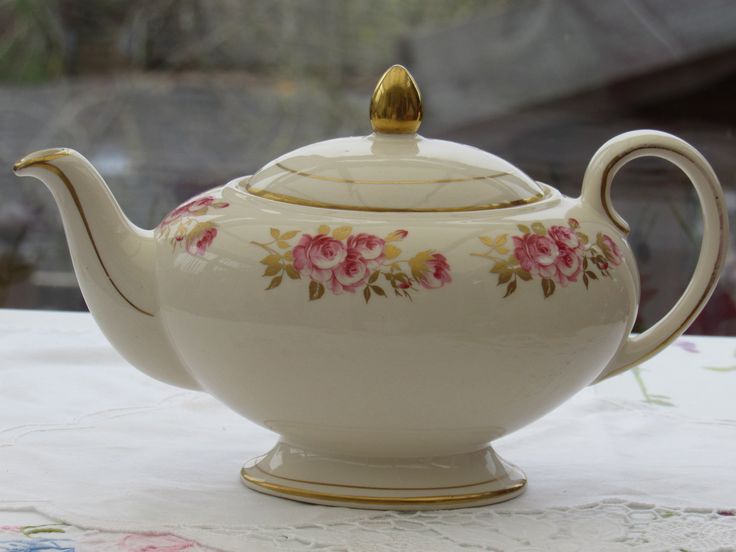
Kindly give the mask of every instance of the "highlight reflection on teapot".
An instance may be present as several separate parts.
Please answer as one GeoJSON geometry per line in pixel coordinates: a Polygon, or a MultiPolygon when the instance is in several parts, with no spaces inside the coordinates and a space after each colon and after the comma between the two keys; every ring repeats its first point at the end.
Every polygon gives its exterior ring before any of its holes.
{"type": "Polygon", "coordinates": [[[710,297],[723,265],[727,244],[727,220],[721,187],[710,165],[694,148],[674,136],[650,130],[628,132],[610,140],[593,157],[584,176],[581,198],[570,198],[531,178],[508,162],[476,148],[417,135],[422,116],[421,96],[412,77],[402,66],[392,66],[379,81],[371,101],[372,135],[323,141],[283,155],[256,172],[198,196],[173,210],[153,231],[137,228],[124,216],[98,172],[78,152],[55,148],[32,153],[14,165],[15,173],[43,180],[59,205],[77,276],[90,311],[113,346],[134,366],[162,382],[208,392],[250,420],[281,434],[275,449],[247,463],[240,473],[245,484],[256,491],[307,502],[370,508],[413,509],[473,506],[506,500],[522,493],[527,482],[521,470],[498,457],[488,443],[537,419],[586,386],[622,372],[657,353],[684,332],[710,297]],[[683,169],[697,191],[705,221],[700,254],[691,282],[673,309],[645,333],[630,336],[638,306],[640,285],[636,262],[625,238],[630,228],[611,205],[609,189],[617,170],[642,155],[663,158],[683,169]]]}

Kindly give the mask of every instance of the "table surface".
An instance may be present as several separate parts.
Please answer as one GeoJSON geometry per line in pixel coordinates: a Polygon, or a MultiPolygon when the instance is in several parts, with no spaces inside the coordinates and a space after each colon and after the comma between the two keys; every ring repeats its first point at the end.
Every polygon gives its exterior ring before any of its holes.
{"type": "Polygon", "coordinates": [[[116,354],[87,314],[0,310],[0,551],[97,551],[162,552],[224,550],[371,550],[503,550],[708,551],[736,549],[736,338],[684,337],[650,361],[625,374],[583,391],[543,419],[495,443],[498,452],[527,471],[529,489],[520,499],[488,507],[441,512],[378,512],[306,505],[253,493],[238,482],[239,465],[271,447],[277,436],[237,416],[205,394],[173,388],[138,373],[116,354]]]}

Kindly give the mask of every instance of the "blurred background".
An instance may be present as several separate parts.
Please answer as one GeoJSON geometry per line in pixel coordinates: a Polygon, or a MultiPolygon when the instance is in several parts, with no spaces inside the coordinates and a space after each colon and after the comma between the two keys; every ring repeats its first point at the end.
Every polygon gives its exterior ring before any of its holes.
{"type": "MultiPolygon", "coordinates": [[[[38,182],[16,180],[10,169],[14,161],[33,150],[55,146],[76,148],[94,163],[133,222],[150,229],[172,208],[197,192],[254,171],[273,158],[299,146],[326,138],[369,133],[368,100],[378,78],[393,62],[410,68],[426,100],[422,135],[473,144],[508,159],[533,177],[576,197],[587,162],[599,146],[616,133],[639,128],[655,128],[675,133],[695,145],[711,161],[726,191],[732,225],[736,206],[736,2],[725,0],[622,0],[614,3],[595,0],[373,0],[369,2],[334,0],[0,0],[0,307],[82,310],[86,308],[76,283],[57,210],[48,191],[38,182]]],[[[664,161],[636,160],[618,175],[613,194],[616,207],[634,228],[630,240],[640,262],[642,302],[637,329],[647,328],[669,309],[685,287],[697,258],[701,229],[698,202],[682,173],[664,161]]],[[[689,332],[736,336],[736,268],[733,253],[714,297],[689,332]]]]}

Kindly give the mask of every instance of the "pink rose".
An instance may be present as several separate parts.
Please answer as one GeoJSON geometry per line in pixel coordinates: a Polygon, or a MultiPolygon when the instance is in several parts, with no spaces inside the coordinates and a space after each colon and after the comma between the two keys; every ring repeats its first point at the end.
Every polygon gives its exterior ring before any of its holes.
{"type": "Polygon", "coordinates": [[[205,196],[200,198],[190,201],[178,207],[172,211],[165,217],[161,223],[162,226],[169,224],[187,214],[201,214],[196,211],[205,210],[214,202],[214,197],[210,196],[205,196]]]}
{"type": "Polygon", "coordinates": [[[548,235],[555,243],[559,247],[566,247],[572,250],[575,250],[582,247],[582,245],[576,233],[571,228],[563,226],[551,226],[548,231],[548,235]]]}
{"type": "Polygon", "coordinates": [[[210,207],[221,209],[229,206],[229,203],[223,201],[215,202],[215,198],[212,196],[204,196],[190,201],[176,208],[167,215],[160,224],[161,227],[169,224],[186,215],[200,215],[205,214],[210,207]]]}
{"type": "Polygon", "coordinates": [[[207,249],[212,243],[218,232],[217,228],[212,227],[207,229],[200,235],[195,244],[195,250],[191,252],[191,246],[190,249],[190,253],[199,255],[203,255],[207,249]]]}
{"type": "Polygon", "coordinates": [[[347,256],[347,251],[344,243],[340,241],[323,234],[312,236],[308,234],[303,234],[299,242],[293,249],[294,267],[304,276],[320,282],[327,282],[332,276],[332,270],[340,264],[347,256]]]}
{"type": "Polygon", "coordinates": [[[543,236],[533,233],[528,233],[521,237],[513,236],[514,248],[514,255],[524,270],[531,273],[537,274],[543,278],[552,278],[556,273],[555,263],[559,254],[559,249],[555,242],[548,236],[543,236]]]}
{"type": "Polygon", "coordinates": [[[439,288],[452,281],[450,273],[450,267],[444,255],[435,252],[426,262],[426,269],[419,278],[419,282],[425,289],[432,289],[439,288]]]}
{"type": "Polygon", "coordinates": [[[329,281],[329,285],[332,292],[336,294],[340,294],[344,292],[354,293],[356,289],[363,287],[368,279],[371,273],[366,261],[355,251],[350,251],[347,255],[342,263],[333,269],[333,276],[329,281]]]}
{"type": "Polygon", "coordinates": [[[383,255],[385,244],[384,240],[374,235],[364,233],[361,233],[350,236],[347,240],[347,244],[348,252],[354,252],[361,256],[367,263],[370,269],[374,270],[382,264],[383,260],[383,255]]]}
{"type": "Polygon", "coordinates": [[[607,260],[617,267],[623,261],[623,256],[620,249],[610,236],[603,234],[599,234],[597,241],[603,252],[607,260]]]}
{"type": "Polygon", "coordinates": [[[582,269],[582,260],[577,250],[562,246],[559,250],[558,256],[555,262],[556,273],[554,276],[555,281],[565,288],[569,282],[576,282],[579,275],[582,269]]]}

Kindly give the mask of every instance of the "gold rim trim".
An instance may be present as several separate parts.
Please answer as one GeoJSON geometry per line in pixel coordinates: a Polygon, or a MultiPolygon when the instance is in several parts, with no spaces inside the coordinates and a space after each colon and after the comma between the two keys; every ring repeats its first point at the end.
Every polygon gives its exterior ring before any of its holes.
{"type": "MultiPolygon", "coordinates": [[[[638,358],[594,381],[595,384],[622,373],[644,362],[659,353],[681,335],[698,315],[701,310],[714,290],[725,260],[724,220],[722,211],[719,209],[719,231],[721,237],[717,254],[717,263],[702,294],[691,311],[677,327],[677,328],[652,349],[638,358]]],[[[683,158],[698,168],[698,163],[688,156],[680,151],[652,144],[646,144],[632,149],[616,157],[607,165],[602,174],[601,191],[601,202],[606,213],[612,223],[626,235],[630,232],[628,225],[624,227],[618,223],[613,215],[611,207],[608,202],[608,191],[614,179],[608,177],[616,164],[626,157],[642,150],[653,149],[670,152],[683,158]]],[[[715,198],[719,197],[714,190],[711,190],[715,198]]]]}
{"type": "Polygon", "coordinates": [[[526,478],[503,489],[462,494],[443,495],[420,497],[379,497],[360,495],[347,495],[307,490],[269,482],[248,474],[243,467],[240,474],[243,481],[266,490],[302,498],[323,500],[335,502],[342,502],[359,503],[390,506],[392,505],[453,504],[472,502],[506,496],[523,490],[526,485],[526,478]]]}
{"type": "Polygon", "coordinates": [[[507,176],[512,174],[507,172],[469,177],[440,179],[434,180],[414,180],[410,179],[398,180],[359,180],[318,175],[292,168],[279,162],[274,165],[286,171],[296,175],[312,179],[330,182],[348,184],[392,185],[395,184],[404,185],[408,184],[412,185],[423,184],[440,184],[490,180],[503,176],[507,176]]]}
{"type": "Polygon", "coordinates": [[[114,281],[111,276],[101,257],[100,253],[91,231],[87,217],[76,190],[67,175],[59,168],[47,162],[59,158],[70,156],[69,150],[60,150],[60,151],[33,158],[24,158],[14,165],[14,171],[33,166],[44,169],[54,174],[60,179],[67,189],[70,194],[83,222],[85,229],[98,261],[110,283],[115,290],[124,301],[137,311],[147,316],[153,317],[153,314],[139,307],[126,297],[114,281]]]}
{"type": "Polygon", "coordinates": [[[330,483],[326,482],[299,479],[286,477],[274,474],[264,469],[257,464],[252,467],[268,476],[288,481],[331,487],[338,487],[362,489],[387,490],[392,491],[420,491],[443,490],[472,487],[490,483],[497,481],[499,478],[494,478],[472,483],[458,485],[431,487],[382,487],[347,484],[330,483]]]}
{"type": "Polygon", "coordinates": [[[32,155],[22,158],[13,165],[13,170],[16,171],[35,165],[51,161],[73,155],[70,149],[63,148],[62,148],[48,150],[44,155],[32,155]]]}
{"type": "Polygon", "coordinates": [[[254,196],[274,201],[291,204],[329,209],[370,212],[462,212],[492,210],[532,204],[541,200],[546,196],[543,192],[527,198],[503,202],[459,207],[439,208],[410,208],[376,207],[331,203],[305,199],[294,196],[261,190],[251,190],[249,186],[245,186],[245,191],[254,196]]]}

